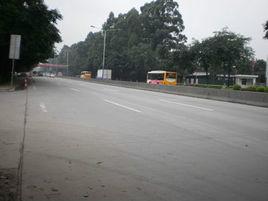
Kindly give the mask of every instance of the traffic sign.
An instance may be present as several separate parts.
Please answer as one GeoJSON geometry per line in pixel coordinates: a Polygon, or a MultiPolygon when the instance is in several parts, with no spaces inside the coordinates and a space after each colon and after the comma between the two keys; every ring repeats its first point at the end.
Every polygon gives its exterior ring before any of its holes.
{"type": "Polygon", "coordinates": [[[18,60],[20,57],[20,49],[21,39],[21,35],[11,35],[10,40],[10,44],[9,59],[14,59],[18,60]]]}

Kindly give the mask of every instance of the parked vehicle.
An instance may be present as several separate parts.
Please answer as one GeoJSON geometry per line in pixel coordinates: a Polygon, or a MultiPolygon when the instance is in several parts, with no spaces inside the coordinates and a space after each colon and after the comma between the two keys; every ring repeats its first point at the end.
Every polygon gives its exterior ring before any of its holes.
{"type": "Polygon", "coordinates": [[[43,72],[39,71],[37,74],[37,76],[42,77],[43,77],[43,72]]]}

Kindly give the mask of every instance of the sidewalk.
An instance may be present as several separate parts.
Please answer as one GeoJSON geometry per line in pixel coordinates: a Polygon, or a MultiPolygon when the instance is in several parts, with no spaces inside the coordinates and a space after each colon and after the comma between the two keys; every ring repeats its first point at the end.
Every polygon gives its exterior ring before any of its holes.
{"type": "Polygon", "coordinates": [[[3,92],[3,88],[1,85],[0,90],[0,201],[5,200],[11,201],[16,200],[17,182],[17,173],[20,155],[19,150],[23,135],[24,122],[25,102],[26,95],[25,91],[7,92],[3,92]]]}
{"type": "Polygon", "coordinates": [[[9,84],[3,84],[5,85],[1,84],[0,87],[0,92],[4,92],[13,91],[15,90],[15,88],[10,86],[9,84]]]}

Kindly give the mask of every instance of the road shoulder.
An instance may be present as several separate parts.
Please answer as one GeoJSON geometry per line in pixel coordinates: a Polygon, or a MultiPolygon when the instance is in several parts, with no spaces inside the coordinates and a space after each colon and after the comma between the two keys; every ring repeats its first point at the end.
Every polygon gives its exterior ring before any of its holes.
{"type": "Polygon", "coordinates": [[[17,181],[18,167],[20,155],[20,144],[22,140],[23,134],[24,125],[25,107],[25,98],[26,94],[25,91],[17,91],[12,93],[0,92],[0,129],[0,173],[0,200],[16,200],[17,185],[17,181]]]}

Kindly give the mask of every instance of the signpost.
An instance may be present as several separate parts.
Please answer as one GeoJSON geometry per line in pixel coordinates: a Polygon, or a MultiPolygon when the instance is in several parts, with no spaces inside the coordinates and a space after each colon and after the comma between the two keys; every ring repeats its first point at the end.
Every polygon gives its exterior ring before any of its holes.
{"type": "Polygon", "coordinates": [[[21,35],[11,35],[10,40],[10,46],[9,55],[9,59],[12,59],[12,65],[11,82],[11,87],[12,87],[14,83],[13,84],[14,80],[14,72],[15,60],[21,59],[20,58],[20,49],[21,39],[21,35]]]}
{"type": "Polygon", "coordinates": [[[268,57],[267,55],[266,68],[266,87],[268,87],[268,57]]]}

